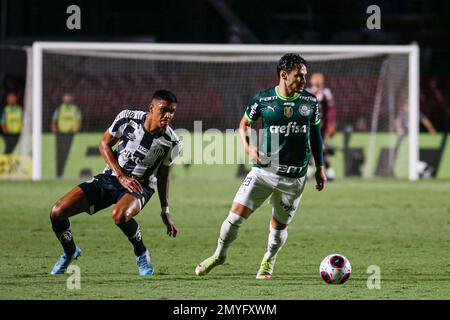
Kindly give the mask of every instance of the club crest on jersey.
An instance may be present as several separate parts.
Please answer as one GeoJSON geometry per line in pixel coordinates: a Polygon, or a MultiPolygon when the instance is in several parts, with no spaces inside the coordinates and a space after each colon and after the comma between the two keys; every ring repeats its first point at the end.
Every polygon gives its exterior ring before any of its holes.
{"type": "Polygon", "coordinates": [[[308,106],[304,105],[301,106],[299,111],[302,116],[309,116],[311,112],[310,108],[308,106]]]}
{"type": "Polygon", "coordinates": [[[152,150],[153,154],[154,154],[159,157],[163,156],[165,151],[163,148],[157,148],[159,147],[155,148],[152,150]]]}
{"type": "Polygon", "coordinates": [[[292,117],[293,113],[293,109],[290,105],[289,107],[284,107],[284,115],[287,119],[288,118],[292,117]]]}

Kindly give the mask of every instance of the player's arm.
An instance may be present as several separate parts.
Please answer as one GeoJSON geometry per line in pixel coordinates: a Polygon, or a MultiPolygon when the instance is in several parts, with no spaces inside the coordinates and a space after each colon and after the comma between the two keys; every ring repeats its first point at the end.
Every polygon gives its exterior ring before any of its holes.
{"type": "Polygon", "coordinates": [[[143,190],[140,184],[134,177],[130,177],[125,174],[122,170],[115,156],[112,148],[118,141],[120,139],[115,137],[110,134],[109,130],[106,130],[99,144],[99,150],[103,158],[108,165],[115,174],[120,183],[128,190],[135,193],[142,194],[143,190]]]}
{"type": "Polygon", "coordinates": [[[252,123],[259,118],[260,112],[258,104],[256,102],[248,106],[240,122],[239,127],[239,135],[241,140],[244,147],[244,151],[248,154],[251,161],[253,162],[260,163],[262,162],[260,157],[264,156],[264,153],[255,146],[251,145],[250,141],[249,136],[251,129],[252,123]]]}
{"type": "Polygon", "coordinates": [[[319,191],[323,190],[327,179],[326,178],[324,166],[323,147],[323,143],[321,135],[320,124],[320,117],[319,112],[318,105],[316,105],[316,113],[312,120],[310,124],[310,141],[311,149],[316,167],[315,180],[316,178],[316,189],[319,191]]]}
{"type": "Polygon", "coordinates": [[[157,176],[157,188],[161,206],[162,209],[161,216],[162,219],[167,228],[167,234],[170,236],[176,237],[178,231],[170,216],[169,211],[169,203],[168,199],[169,189],[169,177],[170,167],[163,164],[162,163],[158,169],[157,176]]]}

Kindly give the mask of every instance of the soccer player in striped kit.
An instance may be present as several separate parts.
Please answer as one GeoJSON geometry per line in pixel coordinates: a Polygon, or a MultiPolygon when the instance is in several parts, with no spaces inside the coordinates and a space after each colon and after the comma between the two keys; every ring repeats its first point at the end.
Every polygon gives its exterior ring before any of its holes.
{"type": "Polygon", "coordinates": [[[110,128],[106,130],[102,139],[99,144],[99,150],[107,164],[103,172],[95,176],[92,180],[82,183],[74,188],[57,201],[51,209],[50,216],[53,231],[63,247],[64,252],[53,268],[50,274],[60,274],[65,272],[70,263],[81,255],[81,249],[75,245],[70,226],[69,217],[85,212],[91,215],[114,204],[112,211],[112,217],[116,225],[122,230],[133,246],[140,275],[152,276],[154,270],[149,251],[143,243],[141,230],[134,217],[142,210],[157,189],[162,210],[161,215],[163,221],[167,228],[167,235],[176,237],[177,229],[173,222],[169,213],[168,195],[169,187],[169,168],[179,154],[180,142],[178,137],[169,124],[173,117],[177,106],[177,97],[168,90],[159,90],[154,93],[150,103],[148,112],[133,110],[124,110],[118,114],[110,128]],[[112,150],[116,144],[118,149],[112,150]]]}

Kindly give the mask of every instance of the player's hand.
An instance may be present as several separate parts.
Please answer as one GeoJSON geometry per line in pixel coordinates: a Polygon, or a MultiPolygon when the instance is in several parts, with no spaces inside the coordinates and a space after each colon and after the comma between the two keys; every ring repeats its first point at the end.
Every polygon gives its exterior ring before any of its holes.
{"type": "Polygon", "coordinates": [[[248,153],[251,161],[255,163],[259,164],[263,163],[262,162],[261,156],[262,157],[266,155],[256,147],[250,145],[248,148],[248,153]]]}
{"type": "Polygon", "coordinates": [[[316,180],[316,185],[315,187],[317,191],[322,191],[325,187],[325,185],[327,180],[324,168],[325,167],[321,166],[316,168],[315,178],[316,180]]]}
{"type": "Polygon", "coordinates": [[[167,230],[166,234],[175,238],[178,232],[178,230],[174,223],[173,222],[168,212],[164,212],[164,210],[161,214],[161,219],[162,217],[163,222],[166,226],[167,230]]]}
{"type": "Polygon", "coordinates": [[[143,193],[143,189],[141,185],[138,180],[133,177],[131,177],[124,175],[122,175],[117,177],[122,186],[131,192],[138,193],[136,194],[141,194],[143,193]]]}

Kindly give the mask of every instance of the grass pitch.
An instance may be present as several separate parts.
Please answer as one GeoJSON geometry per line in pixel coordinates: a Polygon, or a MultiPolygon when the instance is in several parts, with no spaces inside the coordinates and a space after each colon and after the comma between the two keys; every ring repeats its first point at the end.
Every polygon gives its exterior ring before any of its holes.
{"type": "Polygon", "coordinates": [[[255,280],[255,275],[267,243],[270,208],[266,202],[241,229],[239,236],[230,250],[227,262],[202,278],[195,276],[194,269],[199,261],[213,253],[221,223],[228,213],[232,199],[242,179],[234,178],[234,168],[200,167],[193,166],[188,173],[180,167],[175,168],[170,191],[171,213],[180,232],[176,239],[169,238],[159,216],[159,202],[156,195],[136,218],[142,227],[145,245],[150,248],[156,272],[152,278],[138,276],[132,246],[112,221],[109,207],[93,216],[82,214],[70,220],[77,245],[83,249],[83,255],[74,263],[81,269],[81,290],[69,290],[66,285],[69,275],[51,276],[49,272],[63,250],[51,230],[48,214],[52,203],[81,180],[30,182],[0,181],[0,245],[0,299],[275,299],[450,299],[450,218],[449,181],[420,181],[415,183],[391,180],[340,180],[328,183],[326,191],[315,192],[313,180],[308,182],[299,210],[289,229],[288,241],[278,257],[272,281],[255,280]],[[353,273],[348,282],[340,286],[327,285],[320,278],[318,269],[322,258],[333,252],[344,254],[352,263],[353,273]],[[368,277],[367,268],[374,265],[381,269],[381,288],[371,290],[367,288],[368,277]]]}

